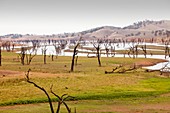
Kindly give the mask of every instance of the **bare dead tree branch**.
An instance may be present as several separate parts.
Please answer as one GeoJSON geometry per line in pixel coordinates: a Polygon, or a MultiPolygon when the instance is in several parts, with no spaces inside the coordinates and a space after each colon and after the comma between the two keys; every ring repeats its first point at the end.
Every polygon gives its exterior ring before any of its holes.
{"type": "Polygon", "coordinates": [[[21,64],[24,65],[25,64],[24,59],[25,61],[25,48],[23,47],[22,46],[20,56],[21,60],[21,64]]]}
{"type": "Polygon", "coordinates": [[[43,48],[42,47],[42,52],[44,57],[43,58],[44,64],[46,64],[46,53],[47,49],[46,46],[47,48],[46,42],[43,48]]]}
{"type": "Polygon", "coordinates": [[[99,39],[95,42],[93,39],[93,43],[92,43],[97,52],[97,54],[95,55],[97,55],[99,67],[101,67],[100,54],[100,50],[101,48],[100,47],[103,42],[101,42],[103,41],[99,39]]]}
{"type": "Polygon", "coordinates": [[[37,51],[35,47],[32,51],[30,50],[28,50],[26,51],[30,53],[26,53],[27,65],[31,65],[30,64],[32,60],[36,55],[37,51]]]}
{"type": "Polygon", "coordinates": [[[66,99],[71,97],[72,96],[67,96],[67,94],[63,94],[61,97],[56,94],[52,91],[53,86],[52,84],[50,90],[52,94],[58,98],[58,105],[56,113],[59,113],[61,104],[64,104],[68,112],[69,113],[71,113],[71,110],[65,102],[66,99]],[[65,96],[66,96],[66,97],[65,98],[65,96]]]}
{"type": "Polygon", "coordinates": [[[71,70],[69,71],[73,72],[74,71],[74,67],[75,57],[78,53],[77,47],[78,47],[82,38],[81,36],[74,48],[72,59],[71,68],[71,70]]]}
{"type": "Polygon", "coordinates": [[[108,49],[110,41],[107,39],[105,39],[104,42],[105,49],[107,57],[108,57],[109,53],[109,47],[108,49]]]}
{"type": "Polygon", "coordinates": [[[143,53],[146,59],[147,52],[146,48],[147,50],[146,45],[146,43],[143,47],[142,45],[142,49],[144,53],[143,53]]]}
{"type": "Polygon", "coordinates": [[[139,68],[135,65],[137,64],[134,64],[133,67],[131,67],[127,69],[122,65],[120,65],[116,67],[111,71],[109,72],[110,71],[105,71],[105,74],[120,73],[124,73],[128,71],[133,71],[139,68]]]}
{"type": "Polygon", "coordinates": [[[31,84],[32,84],[39,89],[44,92],[48,99],[49,105],[50,105],[51,113],[54,113],[54,111],[51,98],[50,97],[46,90],[42,87],[41,87],[35,83],[31,81],[29,77],[29,74],[31,70],[30,68],[25,75],[26,77],[26,81],[31,84]]]}

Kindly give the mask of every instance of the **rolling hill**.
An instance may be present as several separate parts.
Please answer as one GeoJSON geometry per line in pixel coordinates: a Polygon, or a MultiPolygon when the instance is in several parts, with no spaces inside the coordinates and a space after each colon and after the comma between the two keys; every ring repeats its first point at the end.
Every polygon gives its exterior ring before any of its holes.
{"type": "Polygon", "coordinates": [[[132,25],[127,26],[122,28],[117,27],[105,26],[95,31],[91,32],[86,32],[85,37],[98,37],[103,38],[101,37],[116,38],[126,38],[135,37],[144,38],[161,37],[169,37],[170,35],[170,21],[168,20],[157,21],[153,21],[145,20],[147,21],[142,21],[135,23],[132,25]]]}
{"type": "Polygon", "coordinates": [[[9,34],[4,36],[0,36],[1,39],[49,39],[52,38],[50,39],[66,38],[64,39],[73,38],[77,38],[81,35],[86,38],[91,38],[95,37],[100,38],[106,37],[110,39],[117,38],[155,38],[153,37],[163,38],[170,37],[170,20],[166,20],[156,21],[144,20],[146,21],[140,21],[128,26],[122,27],[124,28],[119,27],[109,26],[104,26],[91,29],[80,32],[74,33],[53,34],[51,35],[36,35],[28,34],[24,35],[18,34],[9,34]]]}

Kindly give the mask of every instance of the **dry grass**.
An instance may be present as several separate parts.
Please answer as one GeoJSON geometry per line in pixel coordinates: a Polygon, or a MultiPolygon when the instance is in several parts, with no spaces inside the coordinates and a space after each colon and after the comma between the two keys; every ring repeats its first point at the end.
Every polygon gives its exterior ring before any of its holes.
{"type": "MultiPolygon", "coordinates": [[[[116,73],[105,75],[104,72],[106,70],[112,70],[116,66],[122,64],[127,67],[133,65],[134,63],[142,65],[152,65],[158,62],[162,62],[164,60],[150,59],[146,59],[138,58],[140,59],[120,58],[101,58],[102,62],[102,67],[98,67],[97,59],[95,58],[90,59],[85,57],[80,57],[74,73],[69,73],[71,57],[59,57],[53,61],[48,57],[46,66],[43,63],[43,56],[37,56],[32,61],[31,65],[27,65],[23,66],[18,62],[11,60],[17,56],[17,55],[13,53],[9,53],[3,52],[3,66],[0,67],[0,71],[6,75],[0,78],[0,104],[2,105],[17,104],[30,103],[47,102],[46,97],[43,92],[31,85],[25,82],[24,75],[28,68],[32,69],[30,76],[31,80],[43,87],[49,92],[51,84],[53,84],[54,90],[57,94],[61,95],[66,93],[72,96],[75,96],[77,100],[79,100],[75,106],[80,109],[81,112],[110,112],[112,111],[119,112],[118,109],[126,109],[124,104],[120,101],[123,99],[129,99],[140,98],[145,99],[146,97],[151,98],[155,96],[169,92],[170,86],[170,78],[162,78],[158,76],[160,74],[157,72],[147,73],[142,69],[138,69],[137,71],[133,71],[122,74],[116,73]],[[121,106],[119,107],[114,103],[113,99],[121,103],[121,106]],[[80,99],[81,100],[88,100],[81,103],[80,99]],[[86,102],[91,103],[92,107],[86,102]],[[97,98],[98,102],[93,102],[96,100],[97,98]],[[97,107],[94,105],[98,103],[97,107]],[[118,108],[116,111],[116,106],[118,108]]],[[[30,112],[36,112],[40,110],[40,108],[44,107],[46,112],[48,111],[48,107],[46,103],[41,106],[36,108],[36,107],[31,109],[30,112]]],[[[20,107],[18,108],[14,108],[15,110],[20,108],[22,110],[19,112],[29,112],[28,109],[24,109],[20,107]]],[[[2,112],[10,111],[12,109],[6,110],[3,108],[2,112]]],[[[54,99],[55,96],[49,95],[54,99]]],[[[131,111],[131,109],[127,109],[127,111],[131,111]]],[[[168,97],[164,97],[167,99],[168,97]]]]}

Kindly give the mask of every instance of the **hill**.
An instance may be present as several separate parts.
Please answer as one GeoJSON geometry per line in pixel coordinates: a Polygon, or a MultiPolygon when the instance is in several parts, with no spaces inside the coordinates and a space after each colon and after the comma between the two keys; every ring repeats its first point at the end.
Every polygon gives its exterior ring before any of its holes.
{"type": "Polygon", "coordinates": [[[146,21],[141,21],[131,24],[133,25],[126,26],[122,28],[121,27],[107,26],[98,27],[83,31],[82,32],[72,33],[55,34],[49,35],[36,35],[28,34],[24,35],[18,34],[9,34],[4,36],[0,36],[1,39],[39,39],[55,39],[62,38],[66,39],[71,38],[76,38],[80,36],[81,35],[86,38],[91,38],[95,37],[102,38],[106,37],[110,39],[117,38],[156,38],[154,37],[163,38],[170,37],[170,20],[166,20],[156,21],[144,20],[146,21]]]}
{"type": "Polygon", "coordinates": [[[170,21],[168,20],[157,21],[153,21],[145,20],[147,21],[142,21],[135,23],[132,25],[127,26],[122,28],[116,27],[110,27],[106,26],[99,29],[93,32],[86,32],[86,34],[83,34],[87,37],[94,37],[92,36],[103,38],[101,37],[116,38],[128,38],[133,37],[142,38],[146,38],[163,37],[169,37],[170,35],[170,21]]]}

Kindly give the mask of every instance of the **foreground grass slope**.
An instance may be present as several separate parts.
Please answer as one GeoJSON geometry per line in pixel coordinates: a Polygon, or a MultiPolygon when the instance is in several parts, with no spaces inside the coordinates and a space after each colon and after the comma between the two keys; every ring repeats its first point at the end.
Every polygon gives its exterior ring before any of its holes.
{"type": "MultiPolygon", "coordinates": [[[[49,92],[51,83],[53,85],[53,89],[57,94],[61,95],[65,93],[75,97],[75,100],[78,100],[79,103],[81,99],[82,100],[87,100],[87,103],[92,103],[92,107],[95,103],[94,100],[98,100],[100,102],[107,99],[107,103],[103,102],[103,104],[107,104],[113,100],[116,100],[121,103],[126,101],[136,99],[140,101],[135,102],[141,102],[140,100],[148,100],[165,94],[169,94],[170,90],[170,78],[164,77],[160,77],[160,72],[151,72],[149,73],[142,69],[141,68],[135,71],[132,71],[121,74],[122,73],[104,74],[105,70],[110,71],[115,67],[121,64],[128,68],[129,67],[134,65],[134,63],[139,65],[143,64],[152,65],[163,60],[151,59],[145,59],[141,58],[137,59],[125,58],[102,58],[102,67],[98,67],[97,58],[93,58],[79,57],[78,64],[75,68],[75,73],[69,73],[71,61],[71,57],[59,57],[52,62],[50,57],[47,57],[47,64],[43,65],[43,56],[35,56],[35,57],[30,65],[21,65],[21,63],[15,60],[18,54],[12,53],[3,52],[3,57],[2,66],[0,67],[0,71],[4,73],[0,75],[0,106],[4,105],[23,104],[32,103],[47,102],[46,97],[43,92],[31,85],[25,82],[25,78],[24,73],[31,67],[31,71],[30,76],[31,80],[43,87],[49,92]]],[[[162,97],[157,100],[169,102],[169,96],[165,96],[167,97],[162,97]]],[[[77,108],[83,108],[83,106],[78,104],[77,108]]],[[[50,94],[54,101],[55,101],[54,96],[50,94]]],[[[45,104],[41,106],[46,106],[45,104]]]]}

